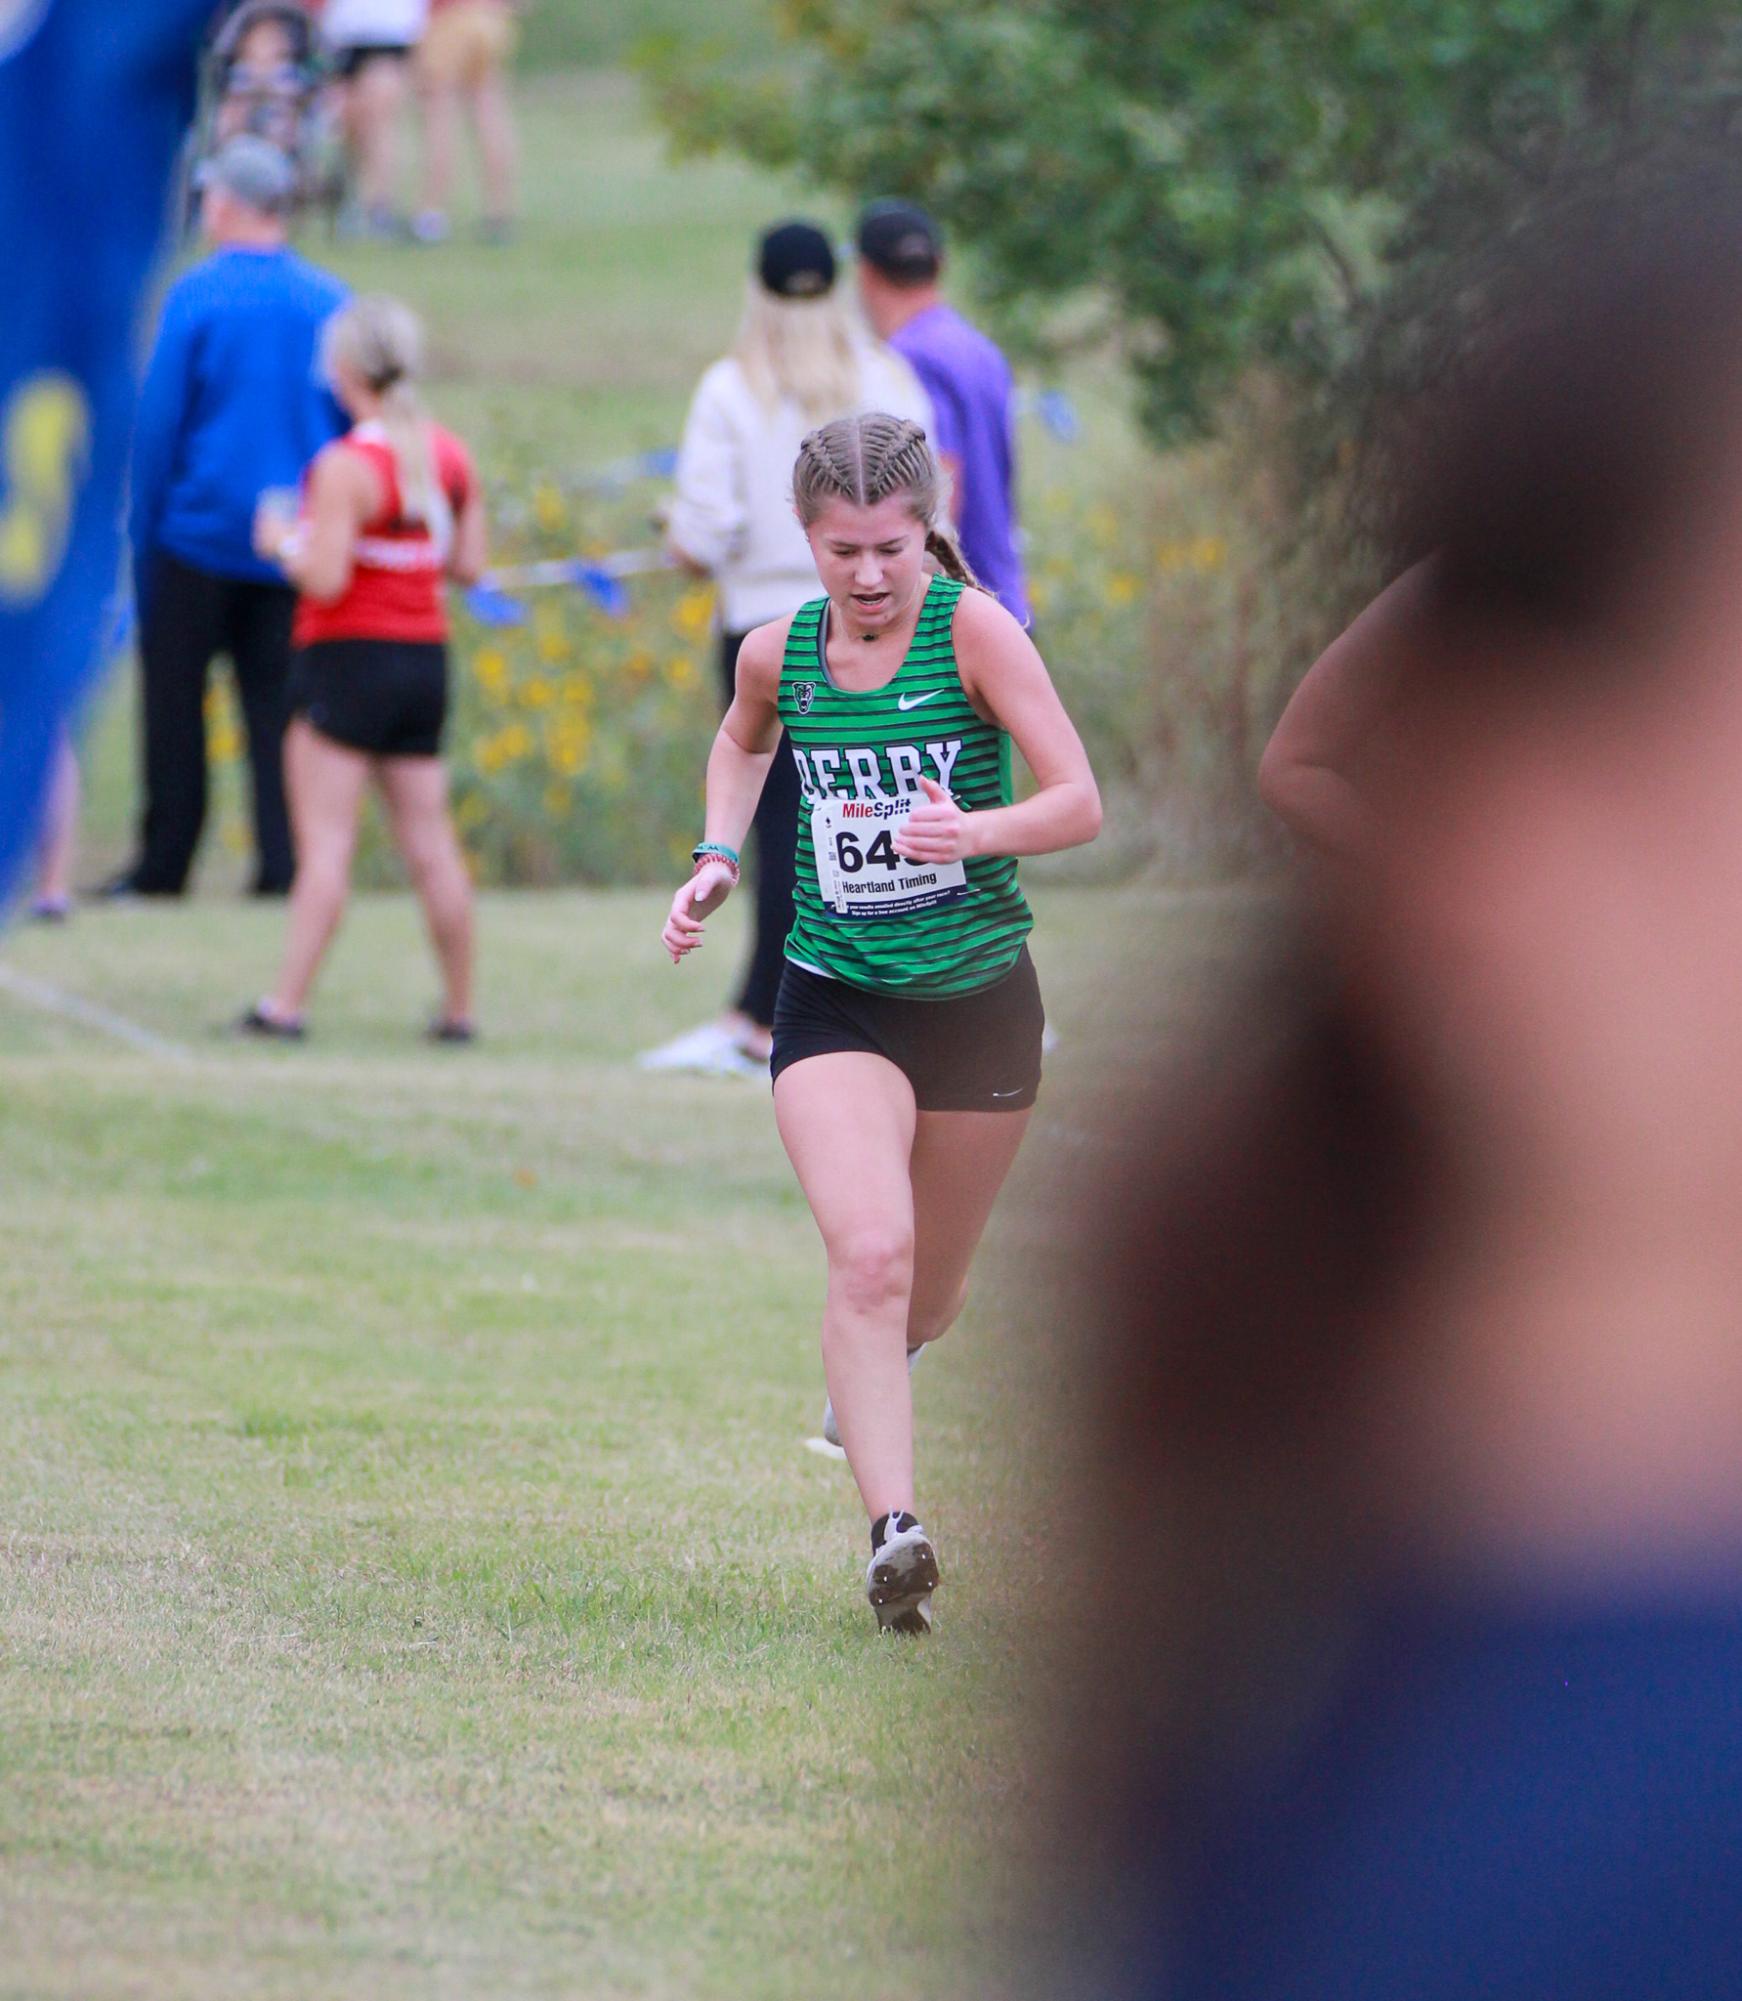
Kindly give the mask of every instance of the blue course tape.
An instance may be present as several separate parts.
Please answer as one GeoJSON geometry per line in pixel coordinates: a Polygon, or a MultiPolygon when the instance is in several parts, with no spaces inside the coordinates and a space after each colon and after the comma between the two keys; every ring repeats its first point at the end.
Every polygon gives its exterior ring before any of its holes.
{"type": "Polygon", "coordinates": [[[463,597],[466,608],[479,624],[492,628],[511,628],[524,623],[528,615],[526,605],[486,579],[469,588],[463,597]]]}

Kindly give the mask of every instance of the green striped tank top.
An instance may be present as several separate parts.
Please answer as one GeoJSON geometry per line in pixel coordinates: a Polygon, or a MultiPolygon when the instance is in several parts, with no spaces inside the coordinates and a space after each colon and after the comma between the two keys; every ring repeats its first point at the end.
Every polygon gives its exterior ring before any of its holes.
{"type": "Polygon", "coordinates": [[[826,663],[826,597],[808,604],[793,617],[783,663],[777,706],[799,768],[803,795],[797,832],[795,918],[785,955],[799,965],[872,991],[920,999],[944,999],[979,990],[1001,978],[1016,963],[1032,921],[1011,857],[975,857],[947,866],[904,862],[892,847],[895,827],[922,795],[921,775],[943,784],[964,811],[987,810],[1012,801],[1009,735],[976,714],[962,685],[953,649],[952,619],[963,585],[951,579],[932,578],[909,651],[891,682],[873,691],[851,692],[832,683],[826,663]]]}

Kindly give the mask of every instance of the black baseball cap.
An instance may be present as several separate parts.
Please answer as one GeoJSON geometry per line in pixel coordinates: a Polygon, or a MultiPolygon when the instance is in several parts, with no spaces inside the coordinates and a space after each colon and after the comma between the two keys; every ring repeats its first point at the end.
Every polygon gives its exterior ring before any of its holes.
{"type": "Polygon", "coordinates": [[[860,255],[879,272],[898,283],[923,283],[938,276],[943,250],[941,231],[931,216],[914,204],[897,200],[880,200],[865,207],[859,219],[856,244],[860,255]]]}
{"type": "Polygon", "coordinates": [[[756,269],[760,283],[769,293],[786,298],[820,297],[833,289],[837,269],[834,253],[826,234],[814,224],[799,218],[772,227],[759,240],[756,269]]]}

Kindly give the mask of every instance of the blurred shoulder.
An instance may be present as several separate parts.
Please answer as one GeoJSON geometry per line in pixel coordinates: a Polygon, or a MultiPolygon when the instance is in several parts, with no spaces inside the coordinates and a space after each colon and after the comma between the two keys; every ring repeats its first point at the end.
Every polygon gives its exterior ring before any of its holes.
{"type": "Polygon", "coordinates": [[[349,302],[351,291],[346,282],[292,248],[286,251],[284,268],[299,289],[329,312],[335,311],[349,302]]]}
{"type": "Polygon", "coordinates": [[[932,413],[931,399],[917,372],[904,356],[891,348],[868,342],[860,350],[860,370],[864,404],[869,409],[877,409],[929,425],[932,413]]]}
{"type": "Polygon", "coordinates": [[[440,423],[432,421],[430,429],[438,464],[444,474],[457,474],[469,481],[474,477],[474,460],[470,448],[460,436],[440,423]]]}
{"type": "Polygon", "coordinates": [[[735,357],[728,355],[713,362],[699,378],[693,397],[694,407],[737,413],[750,399],[750,391],[741,365],[735,357]]]}
{"type": "Polygon", "coordinates": [[[961,589],[952,617],[952,634],[959,651],[965,646],[976,656],[992,659],[1032,651],[1032,643],[1023,625],[994,595],[983,589],[970,586],[961,589]]]}
{"type": "Polygon", "coordinates": [[[789,638],[797,614],[790,614],[752,629],[743,640],[738,657],[737,674],[739,686],[773,700],[777,692],[789,638]]]}

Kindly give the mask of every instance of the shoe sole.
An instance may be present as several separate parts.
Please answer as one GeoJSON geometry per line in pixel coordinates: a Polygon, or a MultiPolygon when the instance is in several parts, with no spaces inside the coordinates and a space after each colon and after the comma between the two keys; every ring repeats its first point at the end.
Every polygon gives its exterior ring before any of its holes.
{"type": "Polygon", "coordinates": [[[941,1581],[936,1556],[929,1542],[921,1541],[892,1552],[889,1560],[873,1563],[866,1591],[881,1630],[910,1635],[926,1635],[932,1631],[931,1595],[941,1581]]]}

